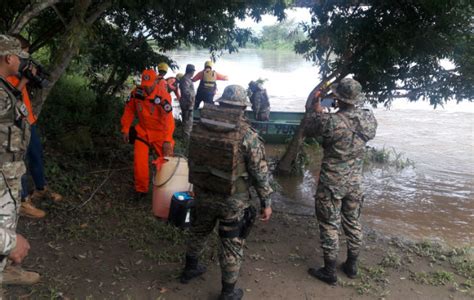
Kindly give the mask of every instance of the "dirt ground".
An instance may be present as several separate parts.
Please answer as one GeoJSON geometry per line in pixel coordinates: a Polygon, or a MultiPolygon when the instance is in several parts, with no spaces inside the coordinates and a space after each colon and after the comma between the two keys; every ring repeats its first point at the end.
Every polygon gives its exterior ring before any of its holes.
{"type": "MultiPolygon", "coordinates": [[[[217,299],[220,289],[220,271],[217,258],[216,235],[210,239],[203,260],[210,270],[203,276],[186,285],[180,284],[177,279],[183,266],[186,233],[154,218],[151,213],[151,198],[135,200],[132,189],[132,171],[129,164],[114,159],[114,171],[110,171],[110,157],[102,162],[80,163],[54,161],[48,164],[48,174],[69,174],[58,177],[53,186],[67,195],[67,200],[58,204],[46,202],[40,204],[49,214],[42,220],[20,219],[18,231],[26,236],[32,245],[30,253],[23,265],[24,269],[38,271],[42,276],[41,282],[31,287],[7,286],[5,290],[7,298],[16,299],[217,299]]],[[[308,267],[321,265],[322,261],[317,223],[314,218],[276,212],[269,224],[257,223],[248,240],[245,251],[245,259],[238,285],[244,289],[244,299],[472,299],[473,262],[466,253],[466,249],[447,249],[425,242],[414,243],[386,238],[378,233],[367,231],[360,264],[361,270],[359,279],[349,280],[340,269],[338,286],[329,286],[314,279],[307,274],[308,267]]],[[[341,247],[339,263],[345,258],[344,243],[341,247]]]]}

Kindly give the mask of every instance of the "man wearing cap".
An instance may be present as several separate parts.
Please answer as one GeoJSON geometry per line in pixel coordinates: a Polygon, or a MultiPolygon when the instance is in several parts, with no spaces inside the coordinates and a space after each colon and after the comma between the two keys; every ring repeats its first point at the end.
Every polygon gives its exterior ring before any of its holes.
{"type": "MultiPolygon", "coordinates": [[[[24,159],[30,136],[29,124],[26,120],[28,116],[28,112],[24,104],[21,100],[21,93],[7,82],[6,78],[19,73],[20,58],[27,59],[29,55],[22,51],[18,40],[10,36],[0,34],[0,138],[1,142],[0,147],[0,240],[0,273],[4,268],[8,259],[19,264],[28,254],[30,246],[27,240],[20,234],[16,233],[16,229],[18,217],[18,211],[20,207],[21,177],[26,171],[24,159]]],[[[3,276],[0,274],[0,281],[3,281],[3,276]]]]}
{"type": "Polygon", "coordinates": [[[265,150],[263,144],[258,135],[250,126],[244,117],[245,107],[250,104],[247,99],[246,89],[237,85],[231,85],[226,87],[221,98],[217,100],[219,106],[205,104],[201,111],[200,120],[193,128],[189,152],[190,176],[190,182],[194,184],[195,198],[195,208],[193,213],[191,233],[187,243],[186,262],[181,278],[181,283],[186,283],[190,280],[201,275],[206,272],[206,268],[198,263],[198,259],[204,248],[207,239],[217,224],[220,241],[219,257],[222,279],[222,291],[219,299],[225,300],[236,299],[241,299],[243,295],[242,289],[235,289],[243,257],[243,249],[245,240],[256,217],[256,212],[250,202],[249,187],[254,186],[260,200],[261,221],[267,222],[270,218],[272,213],[270,195],[272,191],[268,179],[268,169],[265,157],[265,150]]]}
{"type": "Polygon", "coordinates": [[[362,108],[365,100],[360,83],[350,78],[344,78],[338,83],[332,85],[331,89],[334,95],[338,109],[337,113],[324,113],[318,96],[310,121],[305,129],[305,137],[322,137],[324,153],[317,190],[315,197],[316,207],[316,214],[319,224],[321,244],[324,257],[324,267],[308,269],[309,274],[329,284],[337,283],[336,264],[339,248],[339,234],[341,226],[346,236],[347,246],[347,257],[342,269],[349,278],[355,278],[357,274],[357,261],[362,241],[362,227],[359,219],[364,198],[361,185],[363,161],[366,143],[375,137],[377,122],[371,110],[362,108]]]}
{"type": "Polygon", "coordinates": [[[173,137],[174,127],[174,121],[172,113],[171,98],[166,89],[166,80],[157,81],[157,75],[153,69],[143,70],[141,84],[132,91],[125,107],[124,113],[121,119],[122,131],[123,137],[125,142],[130,142],[134,144],[134,166],[135,188],[139,198],[143,197],[148,193],[149,187],[149,151],[151,147],[158,156],[158,159],[154,162],[158,164],[163,161],[163,157],[172,155],[174,143],[173,137]],[[136,116],[138,119],[138,125],[131,127],[131,126],[136,116]]]}
{"type": "MultiPolygon", "coordinates": [[[[44,211],[34,206],[33,202],[48,199],[58,202],[62,201],[63,197],[59,194],[51,190],[48,185],[45,177],[43,157],[43,149],[39,132],[36,126],[37,118],[33,111],[28,90],[26,85],[29,81],[22,71],[22,76],[16,75],[7,77],[7,81],[22,92],[22,100],[28,111],[28,116],[27,120],[30,125],[31,131],[31,135],[29,145],[26,154],[27,168],[29,173],[33,179],[35,190],[30,196],[27,181],[27,175],[23,181],[23,186],[21,195],[22,201],[19,215],[31,218],[43,218],[46,214],[44,211]]],[[[14,35],[20,42],[23,51],[28,53],[30,44],[25,38],[20,35],[14,35]]],[[[32,75],[36,73],[36,69],[33,65],[31,68],[32,75]]]]}
{"type": "Polygon", "coordinates": [[[195,71],[195,66],[189,63],[186,67],[186,72],[179,81],[179,87],[181,94],[180,102],[179,100],[182,115],[183,131],[185,136],[186,144],[188,144],[193,124],[193,111],[195,100],[195,92],[194,85],[192,79],[194,75],[195,71]]]}
{"type": "Polygon", "coordinates": [[[205,62],[204,66],[204,70],[200,71],[193,77],[192,81],[195,82],[201,80],[197,90],[196,99],[194,108],[198,109],[201,102],[213,104],[214,96],[217,90],[217,85],[216,81],[219,80],[227,81],[228,77],[213,70],[213,62],[209,60],[205,62]]]}

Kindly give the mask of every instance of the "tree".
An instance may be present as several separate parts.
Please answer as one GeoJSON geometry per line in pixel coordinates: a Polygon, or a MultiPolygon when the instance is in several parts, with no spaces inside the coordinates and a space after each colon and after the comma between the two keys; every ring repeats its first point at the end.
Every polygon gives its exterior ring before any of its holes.
{"type": "Polygon", "coordinates": [[[264,26],[262,30],[261,37],[255,41],[261,48],[266,49],[279,49],[292,50],[296,42],[304,39],[304,35],[300,27],[296,24],[294,20],[285,20],[277,24],[269,26],[264,26]]]}
{"type": "MultiPolygon", "coordinates": [[[[308,111],[315,92],[324,82],[341,79],[350,74],[361,83],[369,99],[372,104],[381,103],[388,105],[396,98],[406,97],[412,101],[427,100],[435,107],[453,99],[459,101],[466,99],[472,102],[474,90],[474,45],[472,16],[474,11],[471,1],[458,0],[444,1],[418,0],[395,0],[385,1],[321,1],[311,8],[312,16],[311,23],[303,26],[308,38],[296,44],[296,51],[320,66],[320,74],[323,80],[309,95],[306,107],[308,111]],[[444,59],[451,61],[455,66],[450,69],[445,69],[440,62],[444,59]]],[[[279,171],[289,172],[302,142],[304,125],[308,114],[305,115],[299,129],[279,165],[279,171]]]]}
{"type": "Polygon", "coordinates": [[[250,31],[236,28],[234,19],[249,16],[258,21],[263,13],[271,13],[277,15],[280,20],[284,17],[284,10],[288,4],[285,0],[214,1],[210,0],[193,1],[181,0],[166,1],[150,0],[106,0],[102,1],[84,0],[53,0],[37,1],[18,0],[11,4],[1,3],[0,8],[2,19],[0,23],[2,32],[19,33],[26,33],[35,39],[31,48],[32,52],[45,47],[50,49],[49,69],[51,74],[50,79],[51,85],[37,93],[35,103],[43,103],[53,86],[80,51],[89,50],[95,59],[103,58],[98,65],[109,76],[101,90],[105,92],[124,81],[130,72],[164,57],[152,53],[151,48],[147,45],[149,38],[153,39],[161,52],[174,49],[181,44],[191,43],[204,46],[213,51],[224,49],[233,51],[248,39],[250,31]],[[147,60],[136,63],[130,59],[138,52],[147,54],[147,60]],[[113,35],[117,43],[104,33],[104,31],[113,35]],[[106,55],[107,48],[114,55],[106,55]]]}

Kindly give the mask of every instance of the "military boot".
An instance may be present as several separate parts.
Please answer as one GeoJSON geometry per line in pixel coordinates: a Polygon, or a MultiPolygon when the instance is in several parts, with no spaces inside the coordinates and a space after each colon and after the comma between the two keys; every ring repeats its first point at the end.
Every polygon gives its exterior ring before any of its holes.
{"type": "Polygon", "coordinates": [[[349,278],[353,279],[357,277],[358,269],[357,265],[358,255],[349,251],[348,254],[346,262],[342,265],[342,268],[344,272],[349,278]]]}
{"type": "Polygon", "coordinates": [[[331,259],[325,258],[324,261],[324,267],[318,269],[314,268],[310,268],[308,271],[309,274],[314,277],[331,285],[335,285],[337,283],[336,266],[336,261],[335,259],[331,259]]]}
{"type": "Polygon", "coordinates": [[[45,186],[42,190],[35,190],[31,196],[32,201],[39,201],[47,199],[51,199],[54,202],[59,202],[63,200],[63,196],[58,193],[51,191],[49,188],[45,186]]]}
{"type": "Polygon", "coordinates": [[[222,282],[222,289],[221,294],[219,298],[219,300],[238,300],[242,299],[243,295],[244,294],[242,289],[235,289],[235,283],[230,283],[222,282]]]}
{"type": "Polygon", "coordinates": [[[37,219],[45,217],[46,213],[42,210],[35,207],[31,201],[30,198],[27,198],[26,201],[22,201],[21,203],[20,210],[20,215],[23,216],[30,218],[35,218],[37,219]]]}
{"type": "Polygon", "coordinates": [[[190,256],[186,255],[186,258],[185,267],[181,275],[180,279],[181,283],[186,284],[191,280],[204,274],[207,270],[205,266],[198,263],[198,258],[193,256],[190,256]]]}
{"type": "Polygon", "coordinates": [[[40,281],[40,275],[37,273],[24,270],[21,267],[9,265],[4,269],[3,274],[3,284],[8,285],[32,285],[40,281]]]}

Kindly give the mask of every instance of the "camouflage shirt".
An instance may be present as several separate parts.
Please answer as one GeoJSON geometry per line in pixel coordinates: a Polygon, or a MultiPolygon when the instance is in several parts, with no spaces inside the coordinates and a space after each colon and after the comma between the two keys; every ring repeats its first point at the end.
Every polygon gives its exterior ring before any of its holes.
{"type": "Polygon", "coordinates": [[[261,112],[265,111],[270,110],[270,105],[266,89],[261,88],[257,88],[252,94],[250,97],[250,101],[252,104],[252,110],[258,113],[261,112]]]}
{"type": "Polygon", "coordinates": [[[181,91],[180,105],[182,109],[186,109],[190,110],[193,109],[195,100],[195,95],[196,95],[193,82],[191,77],[187,74],[185,74],[180,80],[179,85],[180,93],[181,91]]]}
{"type": "Polygon", "coordinates": [[[23,159],[29,140],[29,126],[26,118],[28,114],[25,105],[11,93],[16,90],[7,83],[4,79],[0,77],[0,138],[1,142],[0,149],[0,166],[1,170],[0,179],[0,255],[6,255],[16,246],[16,235],[15,231],[17,220],[18,211],[20,203],[21,176],[26,172],[26,168],[23,159]]]}
{"type": "Polygon", "coordinates": [[[267,207],[271,206],[271,201],[270,196],[273,191],[269,183],[268,174],[268,166],[266,161],[264,145],[257,133],[250,127],[249,127],[244,135],[242,145],[243,151],[247,172],[249,174],[251,183],[255,188],[260,199],[261,205],[263,207],[267,207]]]}
{"type": "Polygon", "coordinates": [[[376,133],[377,123],[372,111],[370,109],[354,108],[338,112],[334,114],[324,113],[313,113],[305,129],[305,136],[310,137],[322,137],[322,145],[324,149],[324,156],[321,168],[320,182],[330,189],[336,198],[342,198],[347,193],[348,189],[360,184],[362,176],[362,169],[365,146],[368,140],[373,139],[376,133]]]}

